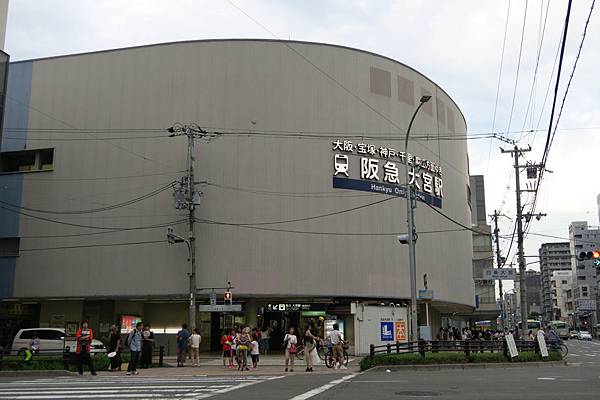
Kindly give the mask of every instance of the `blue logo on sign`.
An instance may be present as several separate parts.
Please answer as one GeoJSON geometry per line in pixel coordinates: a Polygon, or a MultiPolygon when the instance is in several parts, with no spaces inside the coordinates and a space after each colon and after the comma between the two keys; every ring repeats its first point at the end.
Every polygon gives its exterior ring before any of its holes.
{"type": "Polygon", "coordinates": [[[393,322],[381,322],[381,341],[393,341],[394,339],[394,326],[393,322]]]}

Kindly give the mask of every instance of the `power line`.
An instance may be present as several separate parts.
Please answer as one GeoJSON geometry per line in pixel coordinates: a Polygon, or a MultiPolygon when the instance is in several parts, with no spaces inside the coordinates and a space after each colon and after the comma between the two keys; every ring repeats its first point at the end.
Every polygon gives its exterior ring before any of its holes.
{"type": "Polygon", "coordinates": [[[128,227],[113,227],[99,226],[87,225],[72,223],[64,221],[56,220],[44,217],[39,216],[15,209],[5,206],[0,204],[0,208],[8,211],[12,213],[18,214],[42,221],[54,223],[69,226],[77,227],[82,228],[102,230],[124,230],[135,229],[128,227]]]}
{"type": "MultiPolygon", "coordinates": [[[[307,57],[286,42],[281,40],[278,36],[241,8],[231,0],[227,0],[231,5],[271,35],[287,48],[298,56],[326,77],[351,96],[364,105],[373,112],[396,128],[402,132],[402,128],[396,124],[393,120],[372,106],[365,100],[355,93],[326,71],[318,66],[307,57]]],[[[440,160],[445,162],[447,166],[454,170],[458,173],[468,178],[469,176],[448,161],[442,158],[440,153],[438,151],[438,156],[440,160]]],[[[424,145],[417,142],[415,142],[427,150],[435,154],[431,149],[424,145]]]]}
{"type": "Polygon", "coordinates": [[[219,221],[214,221],[206,219],[204,220],[205,222],[225,224],[240,225],[250,226],[265,225],[271,225],[289,223],[300,222],[329,217],[346,213],[374,206],[394,199],[398,199],[400,197],[392,196],[384,199],[373,202],[350,208],[332,212],[328,213],[322,214],[306,217],[284,220],[276,221],[264,221],[244,223],[234,223],[219,221]]]}
{"type": "Polygon", "coordinates": [[[478,230],[467,226],[447,215],[428,203],[424,202],[424,204],[446,219],[459,226],[460,226],[466,230],[470,231],[474,233],[482,235],[491,236],[491,233],[478,230]]]}
{"type": "Polygon", "coordinates": [[[20,236],[20,238],[25,239],[41,239],[60,238],[64,238],[86,236],[91,236],[123,232],[135,230],[149,230],[161,228],[178,225],[185,223],[189,220],[185,219],[182,219],[180,220],[170,221],[165,223],[147,226],[124,228],[117,229],[97,232],[91,232],[71,234],[43,235],[32,235],[20,236]]]}
{"type": "Polygon", "coordinates": [[[84,214],[96,213],[116,209],[140,202],[163,192],[171,188],[173,182],[169,182],[168,184],[136,198],[128,200],[124,202],[94,209],[78,210],[46,210],[12,204],[1,200],[0,203],[14,208],[37,213],[50,214],[61,214],[65,215],[84,214]]]}
{"type": "MultiPolygon", "coordinates": [[[[299,234],[313,235],[336,236],[396,236],[403,232],[340,232],[318,231],[309,231],[288,229],[272,228],[234,223],[219,222],[202,219],[197,219],[196,221],[201,224],[225,226],[265,231],[299,234]]],[[[448,233],[465,231],[467,229],[452,229],[436,230],[419,232],[419,234],[448,233]]]]}
{"type": "Polygon", "coordinates": [[[82,245],[60,246],[56,247],[36,248],[27,248],[21,249],[18,251],[23,252],[39,251],[58,250],[69,249],[86,248],[109,247],[127,246],[136,245],[140,245],[160,243],[166,243],[166,240],[155,240],[151,241],[125,242],[110,243],[106,244],[96,244],[82,245]]]}
{"type": "Polygon", "coordinates": [[[508,125],[507,131],[510,131],[510,128],[513,116],[514,108],[516,97],[516,93],[518,85],[519,76],[522,53],[524,38],[524,34],[526,25],[526,21],[528,6],[528,0],[526,0],[525,4],[525,8],[522,27],[519,52],[518,59],[516,74],[515,83],[513,93],[511,108],[508,125]]]}
{"type": "Polygon", "coordinates": [[[29,181],[37,181],[60,182],[87,181],[114,180],[127,179],[131,179],[149,177],[156,176],[173,175],[181,173],[186,171],[180,170],[179,171],[161,172],[157,173],[134,175],[119,176],[97,177],[89,177],[67,178],[41,178],[28,176],[27,179],[29,181]]]}
{"type": "MultiPolygon", "coordinates": [[[[495,129],[495,125],[498,103],[500,90],[501,80],[503,68],[503,64],[507,34],[510,11],[511,0],[509,0],[508,3],[506,18],[502,48],[501,55],[497,86],[497,91],[496,95],[493,115],[492,128],[492,133],[495,129]]],[[[488,160],[486,170],[486,176],[488,174],[491,155],[492,147],[493,140],[490,140],[488,156],[488,160]]]]}

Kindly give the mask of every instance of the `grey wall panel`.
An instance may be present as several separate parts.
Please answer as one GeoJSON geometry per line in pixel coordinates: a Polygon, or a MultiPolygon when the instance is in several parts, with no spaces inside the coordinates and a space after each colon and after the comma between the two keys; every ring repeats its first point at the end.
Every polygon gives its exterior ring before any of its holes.
{"type": "MultiPolygon", "coordinates": [[[[226,135],[197,147],[197,180],[213,183],[203,188],[205,195],[197,217],[225,223],[265,223],[313,216],[366,204],[382,196],[332,189],[332,143],[336,132],[357,132],[388,137],[398,131],[398,140],[375,140],[366,142],[402,149],[403,132],[414,109],[394,97],[375,95],[370,91],[370,68],[374,66],[415,82],[418,92],[441,93],[430,80],[397,62],[363,52],[332,46],[291,42],[292,46],[393,122],[386,121],[279,42],[247,40],[179,43],[34,61],[31,104],[78,128],[165,128],[176,122],[195,122],[210,129],[247,131],[243,136],[226,135]],[[323,132],[321,138],[262,136],[253,131],[323,132]]],[[[198,228],[198,286],[221,286],[230,279],[239,295],[409,297],[407,251],[393,236],[354,236],[297,234],[256,229],[261,228],[317,232],[397,233],[405,230],[405,200],[401,198],[358,211],[300,222],[247,227],[200,224],[198,228]]],[[[173,179],[177,174],[125,179],[70,181],[64,179],[165,173],[185,169],[185,139],[157,137],[151,140],[116,140],[56,141],[55,171],[38,176],[28,175],[24,181],[24,204],[52,209],[82,209],[129,200],[173,179]]],[[[30,252],[20,257],[15,288],[17,296],[184,294],[187,289],[186,248],[164,243],[30,252]],[[33,288],[26,279],[35,270],[45,285],[33,288]]],[[[462,304],[473,304],[471,268],[471,234],[466,230],[446,234],[421,234],[417,245],[419,276],[426,272],[438,299],[462,304]]],[[[463,141],[410,141],[410,151],[442,165],[444,180],[444,212],[468,226],[471,220],[466,198],[467,170],[467,146],[463,141]]],[[[173,209],[171,193],[165,192],[141,203],[103,213],[59,217],[62,221],[110,227],[146,226],[179,219],[184,214],[173,209]]],[[[36,248],[162,240],[165,228],[80,237],[23,240],[22,247],[36,248]]],[[[432,231],[457,228],[421,203],[415,214],[419,231],[432,231]]],[[[22,219],[23,233],[75,233],[89,230],[22,219]]],[[[434,114],[421,113],[413,126],[413,134],[438,132],[434,114]]],[[[61,127],[60,122],[32,114],[28,120],[31,127],[61,127]]],[[[467,132],[462,119],[456,121],[458,135],[467,132]]],[[[53,137],[91,136],[67,132],[53,137]]],[[[391,92],[397,93],[397,81],[393,79],[391,92]]],[[[454,103],[444,96],[443,102],[454,108],[454,103]]],[[[186,233],[184,225],[175,228],[182,235],[186,233]]]]}

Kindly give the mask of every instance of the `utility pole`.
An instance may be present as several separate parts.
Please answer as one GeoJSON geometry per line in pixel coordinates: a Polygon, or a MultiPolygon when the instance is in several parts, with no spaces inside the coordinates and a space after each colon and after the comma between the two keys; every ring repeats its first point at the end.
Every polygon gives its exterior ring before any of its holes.
{"type": "Polygon", "coordinates": [[[521,167],[519,163],[519,159],[522,155],[523,152],[531,151],[531,147],[525,148],[519,148],[516,144],[513,150],[505,150],[501,148],[501,153],[511,153],[514,159],[516,191],[517,235],[519,274],[519,281],[520,285],[519,289],[521,316],[521,335],[527,328],[527,322],[528,314],[525,283],[525,269],[524,246],[524,242],[522,220],[523,218],[521,200],[520,177],[520,171],[521,167]]]}
{"type": "Polygon", "coordinates": [[[189,325],[192,332],[196,326],[196,272],[195,219],[195,207],[200,204],[201,193],[195,190],[194,174],[195,148],[195,139],[207,138],[210,134],[195,124],[188,125],[176,124],[168,129],[169,137],[186,136],[188,140],[187,169],[187,173],[175,189],[175,207],[178,209],[188,209],[188,238],[184,241],[188,244],[190,268],[188,273],[189,281],[189,325]]]}
{"type": "MultiPolygon", "coordinates": [[[[494,214],[491,216],[494,223],[494,234],[496,246],[496,251],[497,267],[502,268],[505,260],[502,258],[500,250],[499,237],[498,218],[503,215],[498,213],[497,210],[494,210],[494,214]]],[[[503,284],[501,278],[499,281],[499,292],[501,308],[502,316],[501,320],[503,326],[504,324],[505,312],[504,308],[503,291],[503,284]]]]}

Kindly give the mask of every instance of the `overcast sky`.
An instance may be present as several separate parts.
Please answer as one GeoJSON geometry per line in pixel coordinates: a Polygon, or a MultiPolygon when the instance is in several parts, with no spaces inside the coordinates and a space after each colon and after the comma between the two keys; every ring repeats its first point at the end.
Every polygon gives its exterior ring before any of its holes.
{"type": "MultiPolygon", "coordinates": [[[[549,1],[535,0],[513,0],[510,5],[503,69],[495,121],[494,112],[500,63],[508,5],[508,1],[378,1],[323,0],[315,1],[266,1],[120,0],[10,0],[5,50],[16,60],[172,41],[217,38],[274,38],[265,27],[279,38],[333,43],[367,50],[391,57],[417,69],[442,86],[459,105],[466,117],[470,134],[538,129],[547,130],[554,80],[542,114],[542,109],[563,27],[567,0],[551,0],[540,56],[535,94],[527,115],[541,31],[549,1]],[[511,122],[509,126],[523,22],[526,4],[527,12],[519,76],[511,122]],[[258,24],[242,13],[234,4],[254,18],[258,24]]],[[[598,77],[600,54],[600,18],[597,8],[593,14],[580,60],[568,96],[547,166],[554,173],[546,175],[542,185],[538,210],[549,215],[532,225],[531,232],[567,237],[569,221],[585,220],[594,225],[599,225],[596,197],[600,191],[597,164],[600,158],[600,81],[598,77]]],[[[509,146],[494,140],[470,140],[470,174],[485,174],[487,211],[499,210],[511,216],[515,213],[514,177],[511,173],[511,157],[500,154],[499,146],[509,146]]],[[[575,0],[571,14],[558,107],[580,43],[591,0],[575,0]]],[[[526,154],[528,160],[538,161],[544,146],[546,131],[523,134],[519,146],[532,145],[533,151],[526,154]]],[[[526,244],[526,254],[535,255],[541,243],[556,240],[529,235],[526,244]]],[[[501,234],[512,233],[511,221],[502,220],[501,234]]],[[[513,132],[504,135],[516,140],[521,137],[521,133],[513,132]]]]}

